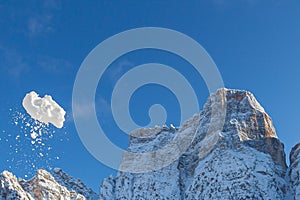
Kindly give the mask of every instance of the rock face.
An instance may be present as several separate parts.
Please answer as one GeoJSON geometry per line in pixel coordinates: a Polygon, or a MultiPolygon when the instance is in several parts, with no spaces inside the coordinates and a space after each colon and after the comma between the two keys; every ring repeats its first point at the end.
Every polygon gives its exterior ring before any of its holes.
{"type": "Polygon", "coordinates": [[[98,199],[98,196],[84,185],[81,181],[68,176],[63,171],[59,170],[54,173],[55,178],[48,172],[44,170],[38,170],[33,178],[27,181],[22,179],[18,180],[12,173],[5,171],[1,174],[0,179],[0,195],[1,199],[6,200],[10,200],[11,199],[16,200],[20,199],[21,200],[56,200],[60,199],[69,200],[93,200],[98,199]]]}
{"type": "MultiPolygon", "coordinates": [[[[168,144],[180,134],[188,130],[188,134],[192,134],[193,139],[187,150],[180,155],[176,161],[161,169],[146,173],[119,172],[115,178],[110,178],[103,181],[100,192],[100,199],[106,200],[121,199],[139,200],[144,199],[231,199],[282,199],[289,198],[290,190],[290,183],[286,175],[287,168],[283,144],[278,139],[271,119],[254,97],[250,92],[238,90],[221,89],[209,97],[201,113],[186,121],[178,130],[164,128],[144,129],[136,130],[132,134],[128,151],[142,153],[150,151],[154,152],[168,144]],[[226,112],[217,112],[222,109],[226,112]]],[[[137,158],[124,156],[122,161],[126,166],[141,160],[137,158]]],[[[158,160],[163,158],[153,153],[152,155],[158,160]]],[[[296,175],[300,173],[295,169],[292,173],[296,175]]],[[[293,181],[295,186],[300,183],[293,181]]],[[[177,146],[182,145],[179,140],[177,146]]],[[[299,180],[299,176],[293,178],[299,180]]]]}
{"type": "Polygon", "coordinates": [[[70,177],[60,169],[55,169],[53,175],[43,170],[38,170],[36,176],[29,180],[18,180],[10,172],[4,171],[0,177],[0,198],[5,199],[76,199],[127,200],[163,200],[234,199],[260,199],[279,200],[300,199],[300,143],[293,148],[290,155],[290,166],[286,166],[286,159],[283,145],[278,139],[271,119],[251,93],[246,91],[225,89],[221,89],[209,97],[200,114],[195,115],[177,128],[172,125],[168,128],[167,126],[160,127],[139,129],[132,132],[128,149],[124,154],[120,169],[116,177],[111,176],[102,182],[99,195],[86,187],[80,180],[70,177]]]}

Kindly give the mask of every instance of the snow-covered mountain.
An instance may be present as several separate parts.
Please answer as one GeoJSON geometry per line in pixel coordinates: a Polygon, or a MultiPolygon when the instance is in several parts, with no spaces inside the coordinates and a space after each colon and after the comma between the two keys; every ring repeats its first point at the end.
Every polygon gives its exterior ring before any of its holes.
{"type": "Polygon", "coordinates": [[[120,167],[123,171],[118,172],[116,177],[109,177],[102,182],[99,196],[85,186],[82,182],[67,175],[60,169],[54,170],[53,175],[43,170],[39,170],[34,178],[28,181],[18,180],[9,172],[3,172],[0,177],[0,198],[5,199],[93,199],[98,198],[102,200],[149,200],[156,199],[170,200],[223,199],[300,199],[300,143],[294,147],[290,155],[290,166],[286,166],[286,159],[283,145],[277,137],[276,132],[271,119],[251,93],[246,91],[226,89],[221,89],[209,97],[200,114],[195,115],[184,123],[178,129],[172,126],[139,129],[132,132],[128,149],[128,153],[125,153],[120,167]],[[164,149],[168,144],[172,151],[165,155],[160,153],[158,149],[164,149]],[[149,152],[149,159],[137,156],[133,158],[132,154],[139,154],[149,152]],[[168,165],[172,153],[179,156],[175,161],[168,165]],[[164,166],[151,172],[153,166],[164,166]],[[149,172],[137,173],[130,173],[133,171],[140,172],[145,169],[149,172]]]}
{"type": "MultiPolygon", "coordinates": [[[[185,153],[177,160],[170,165],[154,172],[138,174],[119,172],[116,178],[104,180],[101,187],[100,199],[128,199],[132,200],[145,199],[265,199],[285,199],[290,193],[290,185],[286,177],[287,168],[283,145],[278,139],[271,119],[251,93],[246,91],[222,89],[209,97],[201,113],[186,121],[178,131],[160,129],[154,136],[148,136],[147,140],[132,136],[128,150],[132,152],[139,152],[152,151],[165,145],[165,141],[169,141],[187,129],[194,134],[194,140],[185,153]],[[223,108],[227,112],[214,113],[214,107],[223,108]],[[223,126],[218,124],[225,119],[223,126]]],[[[125,155],[124,162],[135,163],[134,159],[129,160],[125,155]]],[[[140,129],[140,136],[146,130],[140,129]]]]}

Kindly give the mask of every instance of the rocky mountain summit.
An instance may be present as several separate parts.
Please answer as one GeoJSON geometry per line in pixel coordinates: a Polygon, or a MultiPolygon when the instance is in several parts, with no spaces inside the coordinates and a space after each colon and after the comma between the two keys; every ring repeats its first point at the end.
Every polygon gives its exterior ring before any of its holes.
{"type": "Polygon", "coordinates": [[[115,178],[111,176],[103,181],[100,187],[100,194],[96,195],[93,191],[87,188],[82,182],[67,175],[60,169],[55,169],[52,175],[44,170],[39,170],[31,180],[17,180],[10,172],[4,171],[0,177],[0,198],[5,199],[89,199],[114,200],[160,200],[167,200],[226,199],[300,199],[300,144],[296,145],[290,153],[290,167],[287,166],[284,146],[277,137],[276,132],[271,119],[252,94],[246,91],[226,89],[221,89],[209,97],[201,112],[185,122],[178,129],[173,126],[167,127],[144,128],[133,131],[130,137],[130,143],[127,150],[124,154],[120,169],[115,178]]]}
{"type": "MultiPolygon", "coordinates": [[[[187,150],[180,155],[176,160],[166,167],[152,172],[144,173],[137,173],[119,172],[116,178],[104,180],[101,187],[100,199],[129,199],[133,200],[144,199],[266,199],[283,199],[288,198],[294,188],[298,186],[297,182],[292,187],[286,175],[287,167],[283,144],[278,140],[272,120],[250,92],[237,90],[221,89],[209,97],[201,113],[188,120],[175,132],[156,128],[154,135],[147,134],[147,139],[138,136],[143,135],[144,129],[136,130],[131,138],[128,152],[139,152],[154,151],[161,148],[182,133],[188,131],[187,136],[192,135],[193,139],[187,150]]],[[[129,159],[125,155],[123,163],[136,163],[133,158],[129,159]]],[[[177,146],[182,146],[185,141],[178,140],[177,146]]],[[[154,154],[154,160],[165,159],[154,154]]]]}

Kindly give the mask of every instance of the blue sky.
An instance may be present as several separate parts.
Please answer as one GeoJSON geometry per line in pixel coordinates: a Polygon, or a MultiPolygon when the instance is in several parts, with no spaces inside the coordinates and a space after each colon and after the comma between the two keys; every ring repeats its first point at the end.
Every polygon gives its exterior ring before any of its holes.
{"type": "MultiPolygon", "coordinates": [[[[279,137],[284,144],[287,154],[300,138],[299,116],[300,110],[299,78],[300,70],[300,2],[296,0],[268,0],[264,1],[252,0],[243,0],[179,1],[175,3],[171,1],[65,1],[54,0],[23,1],[0,1],[0,89],[2,93],[0,99],[0,170],[8,169],[11,165],[13,173],[23,177],[32,170],[25,161],[23,154],[33,154],[30,158],[36,162],[36,168],[51,166],[61,167],[72,176],[80,178],[89,186],[97,191],[102,178],[116,172],[100,163],[89,154],[80,141],[72,120],[72,90],[77,71],[87,54],[102,41],[115,34],[133,28],[152,26],[174,29],[191,37],[201,44],[215,61],[222,76],[225,86],[229,88],[245,89],[253,92],[273,120],[279,137]],[[21,153],[15,154],[12,148],[16,146],[15,136],[24,130],[19,125],[13,124],[13,117],[16,112],[25,113],[20,102],[25,94],[32,90],[42,95],[49,94],[67,110],[67,120],[63,129],[59,131],[50,125],[49,132],[54,133],[53,138],[45,137],[45,143],[53,148],[48,156],[39,158],[31,150],[30,141],[23,139],[21,153]]],[[[112,119],[109,108],[109,98],[114,84],[123,73],[139,64],[151,62],[163,63],[172,66],[186,76],[194,86],[201,108],[209,94],[201,77],[194,74],[191,68],[180,69],[189,64],[172,54],[156,50],[142,50],[124,55],[113,62],[109,67],[99,83],[96,98],[96,102],[98,118],[111,140],[120,147],[126,148],[128,141],[127,135],[121,132],[112,119]]],[[[148,124],[147,109],[154,103],[162,103],[168,112],[167,122],[178,125],[180,112],[174,95],[165,88],[154,85],[147,85],[136,92],[132,98],[130,107],[133,118],[141,125],[148,124]]]]}

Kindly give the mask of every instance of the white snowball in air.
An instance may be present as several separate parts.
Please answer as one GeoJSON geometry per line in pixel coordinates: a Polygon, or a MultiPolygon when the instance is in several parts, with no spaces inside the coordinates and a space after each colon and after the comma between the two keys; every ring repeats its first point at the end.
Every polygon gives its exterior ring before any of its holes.
{"type": "Polygon", "coordinates": [[[57,127],[58,128],[62,128],[65,120],[64,116],[66,113],[63,108],[56,103],[52,98],[50,95],[46,95],[42,98],[40,97],[39,96],[36,92],[32,91],[25,96],[22,103],[23,106],[29,115],[34,119],[47,124],[50,123],[57,127]]]}

